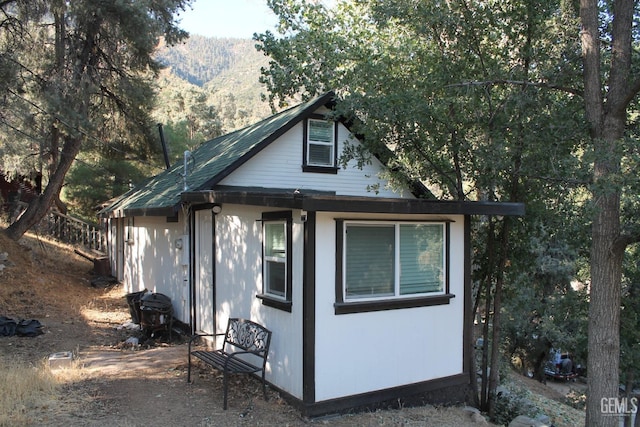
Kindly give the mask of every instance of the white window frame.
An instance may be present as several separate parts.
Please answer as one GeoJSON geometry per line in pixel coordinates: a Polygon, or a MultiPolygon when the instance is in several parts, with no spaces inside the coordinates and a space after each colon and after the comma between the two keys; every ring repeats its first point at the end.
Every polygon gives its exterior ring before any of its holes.
{"type": "Polygon", "coordinates": [[[343,230],[342,265],[344,266],[342,270],[342,300],[346,303],[373,301],[380,301],[444,295],[448,292],[448,272],[447,263],[449,262],[448,255],[448,237],[447,239],[448,228],[446,222],[428,221],[417,221],[413,222],[397,221],[379,221],[345,220],[343,230]],[[394,252],[394,295],[364,296],[347,296],[347,232],[350,225],[363,226],[394,226],[395,233],[394,252]],[[442,277],[441,290],[420,293],[404,294],[400,294],[400,277],[401,273],[400,252],[400,225],[427,225],[432,226],[437,225],[442,228],[442,277]]]}
{"type": "Polygon", "coordinates": [[[289,238],[288,233],[287,220],[265,220],[263,223],[263,267],[262,271],[263,277],[263,291],[265,295],[279,300],[288,301],[290,297],[288,294],[288,256],[287,243],[289,238]],[[284,232],[284,257],[272,256],[268,256],[266,244],[267,243],[266,234],[267,225],[273,225],[275,224],[282,225],[284,232]],[[273,292],[269,282],[269,276],[267,273],[268,266],[271,261],[279,264],[283,264],[285,277],[283,285],[284,289],[283,295],[273,292]]]}
{"type": "Polygon", "coordinates": [[[336,121],[311,118],[307,119],[306,140],[306,157],[305,162],[307,166],[321,167],[332,168],[336,166],[336,121]],[[312,123],[316,123],[331,124],[331,140],[330,142],[311,139],[311,131],[312,123]],[[331,151],[330,161],[328,164],[315,162],[310,161],[311,145],[318,145],[328,147],[330,147],[331,151]]]}

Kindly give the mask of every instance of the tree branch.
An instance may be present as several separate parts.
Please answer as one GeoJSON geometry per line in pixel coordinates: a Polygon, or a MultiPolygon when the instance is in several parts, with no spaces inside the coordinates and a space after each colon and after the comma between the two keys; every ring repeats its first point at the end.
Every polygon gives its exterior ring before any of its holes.
{"type": "Polygon", "coordinates": [[[626,96],[623,100],[622,105],[626,108],[636,96],[640,91],[640,79],[638,79],[630,86],[627,92],[626,96]]]}
{"type": "Polygon", "coordinates": [[[616,252],[625,250],[627,246],[637,243],[640,243],[640,232],[634,232],[627,234],[623,233],[615,240],[613,244],[612,251],[616,252]]]}
{"type": "Polygon", "coordinates": [[[563,91],[564,92],[583,97],[583,91],[574,88],[543,82],[537,82],[523,81],[500,79],[496,80],[480,81],[471,81],[458,83],[444,86],[446,88],[459,87],[482,86],[504,85],[527,86],[550,89],[563,91]]]}

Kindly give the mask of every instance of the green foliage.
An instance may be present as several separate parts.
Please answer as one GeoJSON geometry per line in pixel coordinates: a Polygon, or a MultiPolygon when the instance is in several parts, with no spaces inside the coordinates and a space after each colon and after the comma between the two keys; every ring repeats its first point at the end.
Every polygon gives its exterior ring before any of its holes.
{"type": "MultiPolygon", "coordinates": [[[[2,3],[4,32],[0,32],[0,73],[13,77],[0,86],[4,93],[0,101],[5,112],[0,121],[6,131],[0,134],[0,146],[5,170],[25,172],[44,172],[46,188],[31,213],[22,217],[32,223],[35,216],[43,214],[60,192],[73,160],[81,153],[94,166],[98,164],[97,158],[113,156],[114,151],[121,153],[114,158],[147,164],[158,152],[151,124],[150,108],[155,94],[151,84],[161,66],[152,56],[161,36],[169,43],[176,43],[187,35],[175,25],[176,12],[185,8],[191,0],[161,0],[150,2],[40,0],[35,2],[11,1],[2,3]]],[[[77,195],[83,192],[82,187],[66,193],[77,195]]],[[[108,195],[117,186],[103,189],[108,195]]],[[[77,172],[81,177],[83,166],[78,166],[77,172]]],[[[144,170],[145,166],[138,166],[137,171],[144,170]]],[[[110,185],[108,179],[100,184],[110,185]]]]}
{"type": "Polygon", "coordinates": [[[524,415],[535,419],[540,410],[534,405],[530,399],[530,392],[524,388],[516,387],[510,387],[508,388],[503,386],[496,397],[496,402],[494,416],[490,421],[495,424],[506,426],[519,415],[524,415]]]}
{"type": "Polygon", "coordinates": [[[104,158],[97,163],[88,161],[78,160],[68,174],[64,191],[65,200],[70,204],[69,208],[73,211],[75,215],[89,222],[96,222],[96,211],[107,201],[129,190],[135,183],[140,183],[150,172],[141,169],[137,164],[121,160],[104,158]]]}
{"type": "Polygon", "coordinates": [[[171,156],[174,161],[181,158],[184,150],[190,149],[204,141],[212,139],[223,133],[221,119],[216,108],[208,99],[205,91],[199,87],[191,85],[169,74],[164,74],[159,81],[159,93],[154,115],[157,122],[163,124],[165,139],[171,156]]]}
{"type": "MultiPolygon", "coordinates": [[[[263,73],[262,81],[267,85],[272,103],[284,105],[299,92],[310,96],[329,89],[337,90],[343,111],[356,111],[365,125],[359,130],[373,144],[381,142],[393,147],[407,173],[428,183],[433,192],[444,198],[475,199],[486,197],[508,200],[514,179],[543,181],[549,186],[578,163],[571,158],[585,135],[580,117],[581,101],[561,93],[538,88],[535,82],[557,75],[558,57],[575,57],[579,51],[576,44],[557,44],[558,39],[566,36],[563,27],[571,19],[557,14],[551,3],[531,10],[526,3],[512,2],[497,10],[478,3],[469,8],[452,2],[374,1],[338,2],[334,8],[327,9],[313,2],[274,0],[269,4],[280,17],[280,34],[265,33],[258,36],[259,47],[273,59],[263,73]]],[[[577,71],[559,75],[562,83],[576,83],[577,71]]]]}

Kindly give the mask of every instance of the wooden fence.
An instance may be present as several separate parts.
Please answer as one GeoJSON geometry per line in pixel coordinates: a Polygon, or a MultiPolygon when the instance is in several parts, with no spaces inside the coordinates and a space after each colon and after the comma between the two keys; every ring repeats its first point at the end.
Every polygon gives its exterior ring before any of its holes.
{"type": "Polygon", "coordinates": [[[90,249],[104,253],[106,252],[106,239],[104,231],[97,225],[88,223],[79,219],[54,211],[50,211],[41,222],[40,231],[45,233],[63,242],[84,247],[90,249]]]}

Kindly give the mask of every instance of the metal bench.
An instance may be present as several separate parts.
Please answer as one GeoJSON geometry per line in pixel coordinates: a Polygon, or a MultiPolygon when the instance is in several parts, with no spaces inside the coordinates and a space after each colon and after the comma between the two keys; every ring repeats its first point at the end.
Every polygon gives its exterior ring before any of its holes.
{"type": "Polygon", "coordinates": [[[261,371],[264,399],[268,400],[266,391],[265,372],[271,337],[271,331],[261,325],[249,320],[238,318],[229,318],[226,333],[212,334],[194,334],[189,341],[188,358],[188,375],[187,382],[191,382],[191,375],[192,355],[208,365],[223,372],[224,403],[223,408],[227,409],[228,374],[256,374],[261,371]],[[203,337],[209,337],[224,336],[224,341],[221,349],[213,350],[192,350],[193,343],[203,337]]]}

